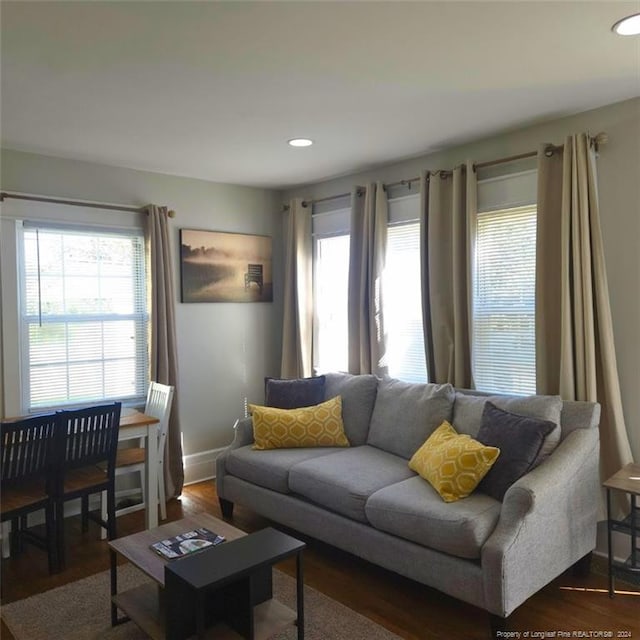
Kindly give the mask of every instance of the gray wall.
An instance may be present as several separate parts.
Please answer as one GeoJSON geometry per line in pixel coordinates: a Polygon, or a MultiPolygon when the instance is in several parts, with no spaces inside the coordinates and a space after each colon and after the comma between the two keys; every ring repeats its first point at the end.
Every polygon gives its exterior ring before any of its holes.
{"type": "Polygon", "coordinates": [[[420,171],[427,169],[450,168],[468,159],[480,162],[536,150],[541,143],[562,143],[566,135],[587,131],[594,135],[602,131],[608,134],[609,142],[601,148],[598,164],[602,230],[604,239],[617,358],[625,418],[635,460],[640,460],[640,167],[640,99],[634,99],[580,114],[506,133],[461,146],[454,146],[436,153],[291,190],[284,194],[286,200],[292,197],[317,198],[348,192],[355,185],[377,180],[392,182],[417,176],[420,171]]]}
{"type": "MultiPolygon", "coordinates": [[[[164,205],[176,211],[176,217],[171,221],[176,292],[176,312],[180,375],[179,379],[180,409],[185,454],[199,454],[224,446],[232,440],[232,426],[236,418],[244,415],[245,397],[251,402],[262,402],[264,375],[279,375],[282,307],[281,194],[276,191],[209,182],[7,150],[2,150],[1,185],[3,190],[66,198],[139,206],[149,203],[164,205]],[[178,231],[181,227],[266,235],[273,236],[274,303],[211,303],[183,304],[179,302],[178,231]]],[[[213,472],[211,457],[204,456],[200,463],[213,472]]],[[[4,345],[17,341],[17,335],[3,335],[4,345]]],[[[204,466],[195,476],[207,474],[204,466]]]]}

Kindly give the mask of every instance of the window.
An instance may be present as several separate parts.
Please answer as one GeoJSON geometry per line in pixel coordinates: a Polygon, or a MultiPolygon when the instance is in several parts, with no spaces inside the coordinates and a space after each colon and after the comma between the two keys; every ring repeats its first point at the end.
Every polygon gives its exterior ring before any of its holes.
{"type": "MultiPolygon", "coordinates": [[[[388,375],[407,381],[423,382],[427,380],[422,322],[420,275],[420,232],[418,218],[419,196],[414,194],[389,199],[389,221],[385,272],[383,276],[383,311],[386,336],[386,351],[382,365],[387,367],[388,375]]],[[[348,370],[348,282],[350,241],[349,232],[350,209],[338,209],[313,215],[314,239],[314,368],[317,373],[348,370]]]]}
{"type": "Polygon", "coordinates": [[[29,410],[107,400],[143,401],[146,391],[147,369],[147,325],[144,259],[144,240],[138,231],[86,230],[49,227],[31,227],[25,224],[22,235],[21,301],[20,306],[22,351],[23,405],[29,410]]]}
{"type": "Polygon", "coordinates": [[[314,264],[314,365],[317,373],[348,370],[348,283],[350,235],[333,236],[316,238],[314,244],[315,255],[314,264]]]}
{"type": "Polygon", "coordinates": [[[383,285],[383,300],[384,326],[387,338],[386,361],[389,376],[410,382],[425,382],[427,378],[422,317],[420,277],[420,231],[418,222],[388,226],[386,261],[383,285]]]}
{"type": "Polygon", "coordinates": [[[535,280],[536,206],[524,206],[479,213],[477,217],[475,252],[475,269],[473,291],[473,366],[476,388],[485,391],[521,394],[534,394],[536,389],[535,348],[535,280]]]}

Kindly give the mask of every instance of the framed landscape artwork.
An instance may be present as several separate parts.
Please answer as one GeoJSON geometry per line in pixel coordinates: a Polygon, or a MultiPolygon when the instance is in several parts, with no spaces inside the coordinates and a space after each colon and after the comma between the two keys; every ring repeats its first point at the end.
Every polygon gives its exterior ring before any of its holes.
{"type": "Polygon", "coordinates": [[[273,302],[272,272],[272,240],[267,236],[242,234],[223,232],[181,229],[180,236],[181,302],[273,302]]]}

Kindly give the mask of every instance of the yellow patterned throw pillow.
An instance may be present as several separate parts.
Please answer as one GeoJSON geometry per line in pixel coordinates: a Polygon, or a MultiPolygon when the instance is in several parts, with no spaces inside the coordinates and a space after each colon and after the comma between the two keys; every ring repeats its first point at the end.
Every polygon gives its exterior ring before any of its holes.
{"type": "Polygon", "coordinates": [[[292,409],[283,409],[253,405],[249,405],[249,409],[253,415],[254,449],[262,450],[267,449],[307,447],[346,447],[350,446],[344,431],[342,416],[342,403],[341,396],[337,396],[329,400],[315,406],[292,409]]]}
{"type": "Polygon", "coordinates": [[[483,445],[467,435],[458,434],[448,422],[444,421],[415,453],[409,462],[409,467],[432,485],[438,492],[445,502],[452,502],[466,497],[471,494],[501,453],[498,448],[483,445]]]}

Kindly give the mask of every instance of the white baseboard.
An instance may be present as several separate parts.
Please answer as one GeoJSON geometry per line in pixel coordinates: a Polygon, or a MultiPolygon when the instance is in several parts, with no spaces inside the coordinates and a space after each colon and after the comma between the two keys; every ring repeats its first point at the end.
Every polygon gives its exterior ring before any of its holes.
{"type": "Polygon", "coordinates": [[[219,454],[226,449],[226,447],[220,448],[183,456],[184,474],[184,485],[188,485],[197,483],[206,480],[214,479],[216,474],[216,460],[219,454]]]}

